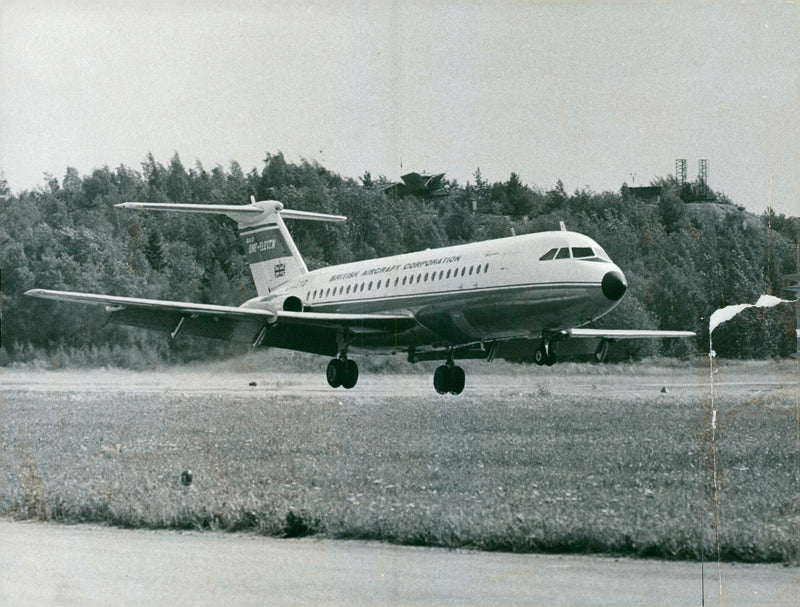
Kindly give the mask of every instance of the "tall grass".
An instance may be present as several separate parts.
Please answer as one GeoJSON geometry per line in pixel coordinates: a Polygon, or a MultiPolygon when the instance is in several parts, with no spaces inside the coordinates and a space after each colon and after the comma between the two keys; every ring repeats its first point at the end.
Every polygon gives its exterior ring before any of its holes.
{"type": "MultiPolygon", "coordinates": [[[[355,391],[306,396],[264,393],[207,396],[194,393],[3,392],[0,413],[2,428],[0,515],[71,522],[95,522],[131,527],[248,530],[270,535],[293,536],[321,533],[334,538],[366,538],[398,543],[512,551],[595,552],[692,559],[712,547],[713,529],[704,489],[703,446],[700,439],[701,406],[697,399],[673,394],[572,396],[516,387],[498,390],[497,396],[425,397],[367,397],[355,391]],[[192,485],[181,484],[181,471],[192,470],[192,485]]],[[[759,402],[723,396],[720,407],[725,425],[718,444],[723,481],[720,539],[721,558],[746,561],[796,561],[800,552],[800,519],[798,515],[798,435],[795,402],[782,395],[759,402]]]]}

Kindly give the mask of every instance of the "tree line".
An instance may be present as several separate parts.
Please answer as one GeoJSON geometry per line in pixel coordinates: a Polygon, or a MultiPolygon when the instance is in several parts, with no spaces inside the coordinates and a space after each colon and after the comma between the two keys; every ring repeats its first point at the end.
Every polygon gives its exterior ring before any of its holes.
{"type": "MultiPolygon", "coordinates": [[[[104,324],[105,314],[97,308],[37,301],[21,296],[29,288],[44,288],[234,305],[256,295],[234,223],[220,216],[120,211],[113,206],[121,201],[143,201],[238,205],[254,198],[280,200],[287,208],[347,215],[346,224],[294,222],[289,227],[310,269],[364,259],[517,234],[559,229],[559,222],[598,241],[625,273],[630,287],[620,306],[598,322],[598,327],[696,330],[698,340],[619,342],[615,356],[627,359],[659,354],[685,356],[707,345],[707,318],[717,307],[753,301],[762,293],[778,294],[782,275],[796,271],[800,219],[767,212],[757,217],[718,194],[716,204],[685,204],[674,176],[654,181],[663,191],[657,204],[639,201],[624,183],[619,192],[566,191],[560,181],[549,190],[524,184],[515,172],[506,181],[488,183],[478,169],[466,185],[446,179],[444,195],[434,201],[390,195],[377,188],[387,180],[366,173],[358,180],[338,175],[313,161],[288,162],[280,152],[266,155],[262,167],[245,173],[238,163],[207,169],[199,162],[187,170],[176,153],[165,166],[149,154],[139,169],[101,167],[84,176],[69,167],[61,180],[47,175],[43,186],[0,198],[0,268],[2,272],[2,347],[8,360],[25,360],[37,356],[94,351],[113,364],[135,364],[137,360],[182,360],[237,351],[238,346],[187,339],[169,348],[163,335],[104,324]]],[[[715,332],[714,346],[720,356],[747,358],[786,355],[795,350],[793,307],[781,306],[773,310],[751,310],[715,332]]]]}

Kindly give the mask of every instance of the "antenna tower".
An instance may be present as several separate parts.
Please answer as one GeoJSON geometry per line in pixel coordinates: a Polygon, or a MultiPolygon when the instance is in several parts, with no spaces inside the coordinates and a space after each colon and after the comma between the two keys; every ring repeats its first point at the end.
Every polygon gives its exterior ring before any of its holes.
{"type": "Polygon", "coordinates": [[[700,159],[698,165],[698,194],[700,198],[705,198],[707,194],[708,174],[708,159],[700,159]]]}
{"type": "Polygon", "coordinates": [[[687,173],[687,159],[676,159],[675,164],[675,174],[679,188],[683,188],[686,183],[687,173]]]}

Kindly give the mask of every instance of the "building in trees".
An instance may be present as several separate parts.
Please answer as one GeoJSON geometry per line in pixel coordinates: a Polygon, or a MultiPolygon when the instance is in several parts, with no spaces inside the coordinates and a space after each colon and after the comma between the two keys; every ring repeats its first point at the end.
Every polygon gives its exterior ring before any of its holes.
{"type": "Polygon", "coordinates": [[[659,186],[644,186],[640,187],[628,187],[627,190],[630,195],[638,201],[650,203],[660,203],[661,199],[662,188],[659,186]]]}
{"type": "Polygon", "coordinates": [[[410,195],[423,199],[441,198],[447,195],[443,182],[445,173],[431,175],[412,172],[401,176],[402,182],[395,182],[379,185],[378,189],[390,195],[395,194],[399,197],[404,197],[410,195]]]}

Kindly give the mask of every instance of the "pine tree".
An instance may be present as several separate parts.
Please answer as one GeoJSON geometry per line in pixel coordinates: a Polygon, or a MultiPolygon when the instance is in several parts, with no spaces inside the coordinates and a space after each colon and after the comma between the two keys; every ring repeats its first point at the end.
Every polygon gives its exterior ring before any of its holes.
{"type": "Polygon", "coordinates": [[[163,270],[166,265],[164,258],[162,243],[160,236],[157,230],[153,229],[150,233],[145,251],[145,256],[152,269],[158,272],[159,271],[163,270]]]}

